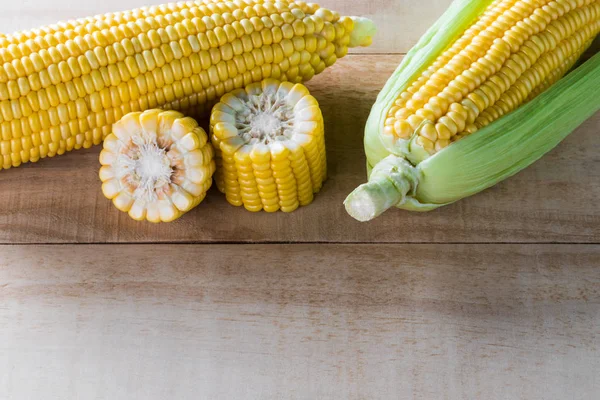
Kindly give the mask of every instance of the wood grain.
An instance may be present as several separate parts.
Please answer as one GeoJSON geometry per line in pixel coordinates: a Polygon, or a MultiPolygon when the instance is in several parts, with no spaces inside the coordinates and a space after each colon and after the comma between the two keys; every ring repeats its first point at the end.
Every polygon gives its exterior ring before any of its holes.
{"type": "Polygon", "coordinates": [[[98,177],[98,149],[73,153],[18,168],[0,172],[0,241],[9,243],[114,242],[480,242],[600,242],[600,156],[598,152],[600,113],[588,121],[552,152],[531,167],[505,182],[481,194],[433,212],[424,214],[392,210],[372,223],[360,224],[347,215],[342,204],[346,195],[365,180],[365,159],[362,143],[363,128],[376,95],[402,58],[395,55],[355,55],[343,60],[308,85],[321,104],[326,122],[329,179],[313,204],[291,214],[254,214],[227,204],[223,195],[214,190],[199,207],[175,223],[159,225],[136,222],[117,210],[102,196],[98,177]]]}
{"type": "Polygon", "coordinates": [[[0,397],[11,399],[300,399],[501,399],[590,400],[600,391],[600,247],[583,245],[158,245],[67,246],[3,246],[0,264],[0,397]]]}
{"type": "MultiPolygon", "coordinates": [[[[326,121],[329,179],[313,205],[291,214],[253,214],[228,205],[221,194],[213,190],[203,204],[176,223],[160,225],[133,222],[103,198],[97,174],[99,149],[78,152],[0,173],[0,400],[137,399],[283,400],[494,399],[589,400],[600,394],[600,173],[599,137],[600,113],[592,117],[557,148],[533,166],[492,189],[448,207],[424,215],[394,210],[370,224],[359,224],[346,215],[341,202],[365,178],[362,129],[379,90],[413,44],[444,10],[452,0],[317,0],[321,4],[347,15],[362,15],[374,19],[380,30],[373,46],[348,57],[307,85],[321,104],[326,121]],[[214,242],[262,244],[218,244],[214,242]]],[[[0,1],[0,32],[7,33],[67,19],[161,3],[167,0],[105,0],[98,2],[75,0],[0,1]]]]}
{"type": "MultiPolygon", "coordinates": [[[[336,11],[343,15],[369,17],[375,21],[379,29],[379,33],[373,45],[368,48],[351,49],[355,53],[406,53],[416,42],[425,31],[444,11],[452,0],[429,0],[425,2],[413,0],[381,0],[361,1],[339,0],[321,0],[317,3],[336,11]]],[[[72,0],[54,0],[50,2],[43,0],[25,0],[16,2],[4,1],[0,2],[0,32],[6,33],[55,23],[62,20],[84,17],[168,2],[167,0],[106,0],[99,2],[72,0]]]]}

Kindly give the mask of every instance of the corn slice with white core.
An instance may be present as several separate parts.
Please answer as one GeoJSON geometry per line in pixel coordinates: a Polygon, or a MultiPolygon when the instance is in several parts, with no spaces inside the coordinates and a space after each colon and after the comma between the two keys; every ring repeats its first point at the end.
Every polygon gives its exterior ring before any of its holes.
{"type": "Polygon", "coordinates": [[[269,212],[281,211],[290,212],[313,201],[314,194],[319,191],[326,176],[326,161],[323,118],[317,101],[303,85],[269,79],[225,95],[212,111],[210,125],[212,142],[216,150],[217,171],[215,178],[218,188],[225,194],[229,203],[236,206],[244,206],[247,210],[255,212],[263,210],[269,212]]]}
{"type": "Polygon", "coordinates": [[[205,132],[195,120],[175,111],[149,110],[142,113],[136,112],[128,114],[115,124],[112,133],[104,140],[104,147],[100,155],[101,168],[99,175],[102,182],[102,192],[120,210],[128,213],[131,218],[139,221],[146,220],[157,223],[173,221],[200,204],[212,183],[212,177],[215,170],[214,151],[205,132]]]}

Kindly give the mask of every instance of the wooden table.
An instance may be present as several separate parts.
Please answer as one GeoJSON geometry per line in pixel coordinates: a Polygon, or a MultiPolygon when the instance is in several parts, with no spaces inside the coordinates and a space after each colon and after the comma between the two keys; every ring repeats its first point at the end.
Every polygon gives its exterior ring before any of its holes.
{"type": "MultiPolygon", "coordinates": [[[[598,399],[600,388],[600,114],[595,115],[551,153],[525,171],[486,192],[431,213],[419,214],[394,210],[372,223],[360,224],[347,216],[341,203],[348,193],[365,179],[362,129],[378,91],[413,43],[447,6],[450,0],[325,0],[321,2],[343,13],[371,16],[382,29],[373,47],[350,55],[307,85],[322,104],[326,125],[330,177],[314,204],[291,214],[253,214],[228,205],[222,195],[213,190],[202,205],[175,223],[164,225],[136,224],[102,197],[98,177],[98,147],[0,173],[0,399],[582,399],[598,399]]],[[[149,4],[149,0],[106,0],[96,3],[77,0],[24,0],[0,4],[0,31],[9,32],[64,19],[149,4]]]]}

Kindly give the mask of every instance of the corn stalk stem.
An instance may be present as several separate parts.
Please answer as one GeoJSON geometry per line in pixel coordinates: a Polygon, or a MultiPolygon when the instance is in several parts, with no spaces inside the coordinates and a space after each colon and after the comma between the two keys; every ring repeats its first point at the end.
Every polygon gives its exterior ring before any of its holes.
{"type": "Polygon", "coordinates": [[[359,221],[364,222],[372,220],[390,208],[403,204],[409,196],[414,195],[419,181],[419,174],[418,170],[403,158],[394,155],[390,155],[377,164],[373,169],[367,183],[363,184],[353,191],[347,198],[344,203],[346,210],[351,216],[359,221]]]}

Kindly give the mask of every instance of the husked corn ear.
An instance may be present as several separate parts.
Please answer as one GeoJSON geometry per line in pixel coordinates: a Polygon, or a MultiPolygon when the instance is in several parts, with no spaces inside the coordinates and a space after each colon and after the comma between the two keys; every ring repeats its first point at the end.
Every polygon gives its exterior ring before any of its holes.
{"type": "Polygon", "coordinates": [[[369,46],[374,32],[373,22],[361,18],[345,17],[317,5],[297,1],[241,0],[231,1],[206,0],[175,3],[71,21],[0,37],[0,169],[13,166],[100,143],[110,132],[110,126],[127,113],[155,108],[174,109],[193,115],[207,114],[213,104],[224,94],[270,77],[285,81],[299,82],[308,80],[347,54],[348,46],[369,46]]]}
{"type": "Polygon", "coordinates": [[[225,95],[213,109],[210,123],[212,143],[215,147],[218,168],[215,178],[218,188],[225,194],[229,203],[236,206],[243,206],[250,211],[278,211],[291,212],[301,206],[310,204],[326,178],[326,161],[323,120],[317,101],[303,85],[269,79],[225,95]]]}
{"type": "Polygon", "coordinates": [[[532,0],[516,1],[496,0],[462,36],[412,83],[405,91],[401,92],[387,114],[384,131],[387,136],[402,140],[410,140],[430,154],[434,154],[453,142],[473,133],[530,100],[549,87],[548,81],[556,81],[570,69],[600,30],[600,2],[593,0],[532,0]]]}
{"type": "Polygon", "coordinates": [[[587,118],[600,109],[600,97],[595,93],[600,84],[600,53],[569,73],[600,31],[600,2],[596,0],[455,0],[446,12],[407,54],[380,94],[371,112],[365,131],[365,144],[369,180],[351,193],[344,202],[348,214],[361,221],[371,220],[392,207],[416,211],[428,211],[454,202],[490,187],[527,167],[553,148],[587,118]]]}
{"type": "Polygon", "coordinates": [[[146,220],[153,222],[169,222],[178,218],[198,205],[204,198],[212,183],[212,177],[215,170],[214,151],[205,132],[193,119],[175,111],[149,110],[142,113],[134,112],[126,115],[113,126],[113,131],[106,139],[100,157],[101,168],[99,175],[102,182],[102,191],[107,198],[112,200],[116,207],[137,221],[146,220]]]}

